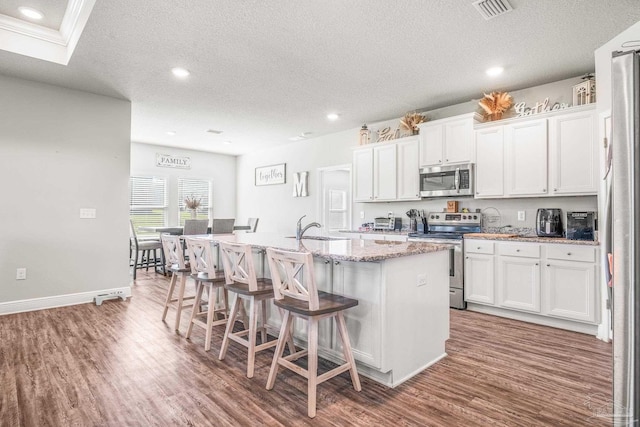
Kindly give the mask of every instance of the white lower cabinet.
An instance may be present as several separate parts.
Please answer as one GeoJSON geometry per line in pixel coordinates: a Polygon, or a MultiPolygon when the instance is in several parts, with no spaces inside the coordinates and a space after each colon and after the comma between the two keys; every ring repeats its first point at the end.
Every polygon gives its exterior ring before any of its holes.
{"type": "Polygon", "coordinates": [[[544,244],[520,242],[509,242],[465,239],[465,301],[498,308],[538,314],[548,317],[594,324],[598,322],[598,299],[597,286],[598,264],[597,247],[548,243],[544,244]]]}
{"type": "Polygon", "coordinates": [[[475,302],[486,304],[494,304],[495,300],[494,295],[495,274],[493,250],[493,243],[485,240],[479,241],[465,240],[465,285],[464,292],[466,301],[475,302]]]}
{"type": "Polygon", "coordinates": [[[567,319],[588,322],[595,322],[598,318],[596,310],[597,295],[596,288],[597,266],[592,260],[596,254],[595,248],[571,248],[565,246],[564,256],[558,256],[554,254],[548,254],[545,266],[545,274],[544,303],[546,313],[551,316],[567,319]]]}
{"type": "Polygon", "coordinates": [[[540,313],[540,268],[538,259],[506,256],[497,256],[497,276],[498,299],[497,304],[502,307],[528,311],[540,313]]]}

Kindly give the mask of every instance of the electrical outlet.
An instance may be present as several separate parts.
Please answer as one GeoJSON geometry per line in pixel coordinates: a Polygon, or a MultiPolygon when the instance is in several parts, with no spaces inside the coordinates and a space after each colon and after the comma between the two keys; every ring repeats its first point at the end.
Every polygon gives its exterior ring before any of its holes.
{"type": "Polygon", "coordinates": [[[26,268],[18,268],[16,272],[16,280],[26,280],[26,272],[27,274],[26,268]]]}
{"type": "Polygon", "coordinates": [[[365,218],[365,211],[360,211],[360,218],[363,219],[365,218]]]}
{"type": "Polygon", "coordinates": [[[427,283],[427,279],[426,274],[419,274],[417,277],[417,286],[425,286],[427,283]]]}
{"type": "Polygon", "coordinates": [[[518,211],[518,221],[525,221],[525,211],[518,211]]]}

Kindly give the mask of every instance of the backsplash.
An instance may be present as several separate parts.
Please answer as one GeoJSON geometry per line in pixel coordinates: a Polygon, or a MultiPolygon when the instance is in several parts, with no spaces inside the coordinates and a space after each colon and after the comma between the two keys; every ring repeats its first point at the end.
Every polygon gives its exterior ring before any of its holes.
{"type": "Polygon", "coordinates": [[[408,225],[409,219],[405,213],[411,209],[418,209],[427,212],[441,212],[446,209],[447,200],[458,200],[460,210],[467,208],[471,213],[479,209],[483,216],[483,229],[488,231],[502,228],[503,232],[522,234],[535,234],[535,219],[538,208],[560,208],[565,216],[567,211],[597,211],[597,196],[579,196],[577,197],[561,197],[506,199],[447,198],[407,202],[369,203],[354,203],[353,228],[357,229],[362,223],[371,222],[377,217],[387,217],[390,211],[397,217],[401,217],[404,225],[408,225]],[[518,211],[525,211],[525,221],[518,221],[518,211]],[[363,211],[365,218],[360,218],[363,211]]]}

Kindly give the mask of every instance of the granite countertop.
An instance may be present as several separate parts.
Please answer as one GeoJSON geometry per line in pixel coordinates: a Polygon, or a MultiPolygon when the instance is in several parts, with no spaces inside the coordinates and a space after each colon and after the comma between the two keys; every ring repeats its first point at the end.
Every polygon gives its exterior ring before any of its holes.
{"type": "Polygon", "coordinates": [[[365,231],[353,230],[341,230],[337,231],[340,233],[344,233],[367,234],[374,234],[397,235],[401,235],[405,236],[408,235],[409,231],[407,230],[402,231],[388,230],[369,230],[365,231]]]}
{"type": "Polygon", "coordinates": [[[533,235],[522,235],[504,234],[502,237],[500,234],[482,233],[473,233],[469,234],[465,234],[464,239],[475,239],[486,240],[507,241],[522,242],[535,243],[543,243],[566,244],[592,246],[598,246],[600,242],[596,241],[576,240],[570,240],[565,238],[553,237],[540,237],[533,235]]]}
{"type": "Polygon", "coordinates": [[[336,260],[362,262],[373,262],[400,257],[448,250],[451,245],[416,242],[400,242],[377,240],[368,240],[328,237],[329,240],[319,240],[311,238],[304,238],[299,242],[294,238],[271,233],[243,233],[232,235],[203,235],[197,237],[215,241],[227,241],[248,244],[255,248],[262,249],[270,247],[278,249],[300,252],[309,252],[314,256],[336,260]]]}

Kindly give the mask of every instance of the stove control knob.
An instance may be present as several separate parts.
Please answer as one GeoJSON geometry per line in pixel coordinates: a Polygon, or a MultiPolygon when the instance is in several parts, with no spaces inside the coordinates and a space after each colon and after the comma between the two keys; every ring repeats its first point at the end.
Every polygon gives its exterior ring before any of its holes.
{"type": "Polygon", "coordinates": [[[473,218],[475,220],[479,219],[478,218],[477,215],[474,215],[473,218]]]}
{"type": "Polygon", "coordinates": [[[467,217],[468,216],[464,215],[463,214],[462,219],[467,219],[467,217]]]}
{"type": "Polygon", "coordinates": [[[434,219],[434,215],[432,215],[431,214],[430,219],[434,219]]]}
{"type": "Polygon", "coordinates": [[[436,215],[436,219],[439,219],[440,218],[439,215],[436,215]]]}

